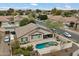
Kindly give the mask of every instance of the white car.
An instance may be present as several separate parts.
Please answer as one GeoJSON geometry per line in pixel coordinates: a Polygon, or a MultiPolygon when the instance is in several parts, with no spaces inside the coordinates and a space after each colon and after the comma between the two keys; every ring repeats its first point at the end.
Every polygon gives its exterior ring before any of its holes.
{"type": "Polygon", "coordinates": [[[5,42],[10,42],[10,37],[9,36],[5,36],[4,41],[5,42]]]}
{"type": "Polygon", "coordinates": [[[71,38],[71,36],[68,32],[64,32],[64,36],[65,36],[69,38],[71,38]]]}

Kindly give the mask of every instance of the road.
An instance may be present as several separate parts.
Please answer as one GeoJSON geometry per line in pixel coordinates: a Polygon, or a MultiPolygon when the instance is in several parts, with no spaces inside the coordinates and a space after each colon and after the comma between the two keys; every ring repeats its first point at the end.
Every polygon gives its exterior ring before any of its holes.
{"type": "Polygon", "coordinates": [[[1,40],[0,47],[0,56],[10,56],[11,55],[10,50],[10,46],[6,43],[4,41],[4,36],[1,40]]]}
{"type": "Polygon", "coordinates": [[[59,33],[57,34],[61,34],[61,35],[65,32],[69,32],[67,33],[71,34],[72,37],[69,39],[75,39],[73,40],[79,41],[79,35],[71,32],[69,31],[68,31],[61,29],[57,29],[55,30],[59,33]]]}
{"type": "MultiPolygon", "coordinates": [[[[61,29],[56,29],[56,31],[57,33],[62,35],[64,32],[67,32],[71,34],[72,36],[73,37],[69,39],[74,39],[72,40],[76,41],[74,40],[79,41],[79,35],[68,31],[61,29]]],[[[36,23],[44,26],[45,25],[44,22],[40,22],[39,20],[37,21],[36,22],[36,23]]],[[[67,27],[66,26],[66,28],[67,28],[67,27]]]]}

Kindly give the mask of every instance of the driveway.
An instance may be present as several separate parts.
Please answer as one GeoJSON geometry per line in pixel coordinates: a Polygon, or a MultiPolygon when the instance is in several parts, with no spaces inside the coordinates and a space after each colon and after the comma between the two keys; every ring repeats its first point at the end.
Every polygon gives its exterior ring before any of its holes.
{"type": "Polygon", "coordinates": [[[10,56],[11,55],[10,50],[10,46],[8,46],[8,44],[4,42],[4,36],[1,40],[0,47],[0,56],[10,56]]]}

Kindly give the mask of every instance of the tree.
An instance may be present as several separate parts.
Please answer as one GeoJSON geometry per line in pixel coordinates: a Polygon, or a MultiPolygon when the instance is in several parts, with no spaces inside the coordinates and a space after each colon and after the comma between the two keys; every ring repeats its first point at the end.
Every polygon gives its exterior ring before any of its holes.
{"type": "Polygon", "coordinates": [[[23,15],[25,13],[23,12],[25,11],[21,10],[16,11],[20,14],[18,15],[23,15]]]}
{"type": "Polygon", "coordinates": [[[65,17],[71,17],[73,14],[70,12],[64,12],[63,15],[65,17]]]}
{"type": "Polygon", "coordinates": [[[20,26],[23,26],[27,24],[29,20],[26,18],[24,18],[24,19],[20,21],[20,26]]]}
{"type": "Polygon", "coordinates": [[[51,10],[52,14],[55,15],[61,15],[62,14],[62,10],[58,10],[55,8],[51,10]]]}
{"type": "Polygon", "coordinates": [[[14,13],[14,9],[10,8],[7,10],[7,14],[5,15],[12,15],[14,13]]]}
{"type": "Polygon", "coordinates": [[[63,23],[61,22],[53,22],[49,20],[48,19],[45,23],[46,26],[51,29],[54,28],[58,28],[63,27],[63,23]]]}
{"type": "Polygon", "coordinates": [[[0,11],[0,16],[5,16],[6,15],[6,11],[0,11]]]}
{"type": "Polygon", "coordinates": [[[43,12],[39,9],[36,9],[36,13],[43,12]]]}
{"type": "Polygon", "coordinates": [[[20,26],[22,26],[26,25],[30,23],[35,23],[35,20],[31,17],[29,18],[24,18],[24,19],[20,21],[20,26]]]}
{"type": "Polygon", "coordinates": [[[48,16],[46,15],[40,15],[37,17],[41,20],[45,20],[48,19],[48,16]]]}
{"type": "Polygon", "coordinates": [[[31,46],[33,45],[29,46],[28,45],[27,50],[32,51],[33,51],[33,46],[31,46]]]}

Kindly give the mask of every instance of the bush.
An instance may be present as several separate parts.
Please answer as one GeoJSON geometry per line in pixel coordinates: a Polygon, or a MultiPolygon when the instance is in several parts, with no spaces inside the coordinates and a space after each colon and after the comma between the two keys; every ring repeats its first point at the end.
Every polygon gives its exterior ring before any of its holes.
{"type": "Polygon", "coordinates": [[[27,24],[28,23],[28,19],[26,18],[24,18],[24,19],[20,21],[20,26],[23,26],[27,24]]]}
{"type": "Polygon", "coordinates": [[[28,46],[26,49],[30,51],[33,51],[33,46],[31,45],[32,46],[28,46]]]}
{"type": "Polygon", "coordinates": [[[57,41],[62,41],[59,39],[57,39],[57,41]]]}
{"type": "Polygon", "coordinates": [[[25,50],[23,52],[24,57],[25,56],[30,56],[31,51],[25,50]]]}
{"type": "Polygon", "coordinates": [[[21,47],[20,46],[19,41],[16,41],[12,43],[11,46],[13,49],[17,49],[21,47]]]}
{"type": "Polygon", "coordinates": [[[20,21],[20,26],[22,26],[26,25],[30,23],[35,23],[35,20],[30,18],[28,19],[29,18],[24,18],[24,19],[20,21]]]}
{"type": "Polygon", "coordinates": [[[46,26],[51,29],[53,28],[57,29],[58,28],[63,27],[63,23],[61,22],[53,22],[49,20],[46,20],[45,23],[46,26]]]}
{"type": "Polygon", "coordinates": [[[33,50],[33,46],[32,45],[27,47],[28,48],[20,48],[20,46],[18,42],[14,42],[11,47],[12,47],[12,54],[15,55],[19,55],[23,54],[25,56],[30,56],[32,54],[33,50]]]}
{"type": "Polygon", "coordinates": [[[48,19],[47,15],[40,15],[37,17],[41,20],[45,20],[48,19]]]}

